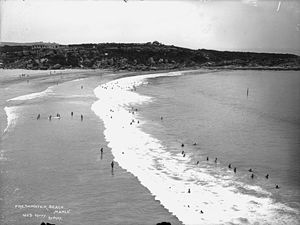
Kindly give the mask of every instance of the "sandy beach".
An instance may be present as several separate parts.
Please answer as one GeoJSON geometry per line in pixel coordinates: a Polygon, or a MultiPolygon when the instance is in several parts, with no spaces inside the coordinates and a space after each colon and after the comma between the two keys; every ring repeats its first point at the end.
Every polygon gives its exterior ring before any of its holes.
{"type": "MultiPolygon", "coordinates": [[[[18,115],[1,138],[1,212],[0,224],[39,224],[43,221],[58,224],[155,224],[166,220],[174,224],[181,224],[176,217],[170,214],[151,194],[147,189],[140,184],[136,177],[122,169],[115,163],[113,172],[110,164],[113,159],[111,151],[108,147],[103,135],[103,124],[90,108],[96,98],[93,91],[99,84],[107,82],[115,77],[115,75],[97,71],[78,72],[72,73],[71,71],[58,78],[61,82],[57,85],[57,77],[33,75],[30,81],[12,81],[0,83],[4,88],[5,95],[1,95],[1,108],[14,109],[11,113],[18,115]],[[6,100],[25,94],[41,92],[52,85],[51,94],[46,96],[12,100],[7,102],[6,100]],[[54,118],[58,112],[62,118],[54,118]],[[37,114],[41,114],[38,121],[37,114]],[[83,114],[83,121],[79,118],[83,114]],[[104,148],[101,155],[100,148],[104,148]],[[53,116],[50,122],[49,115],[53,116]]],[[[2,109],[1,128],[2,132],[6,126],[6,114],[2,109]]]]}

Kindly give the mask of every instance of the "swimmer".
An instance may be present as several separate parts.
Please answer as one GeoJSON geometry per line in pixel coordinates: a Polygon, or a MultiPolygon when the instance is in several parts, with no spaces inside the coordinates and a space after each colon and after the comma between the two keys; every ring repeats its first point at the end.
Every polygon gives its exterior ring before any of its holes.
{"type": "Polygon", "coordinates": [[[269,178],[269,174],[268,173],[265,177],[267,180],[269,178]]]}
{"type": "Polygon", "coordinates": [[[231,169],[231,164],[230,165],[229,163],[228,168],[231,169]]]}
{"type": "Polygon", "coordinates": [[[184,147],[184,144],[182,142],[181,147],[184,147]]]}
{"type": "Polygon", "coordinates": [[[252,172],[253,172],[253,170],[251,168],[247,171],[252,172]]]}
{"type": "Polygon", "coordinates": [[[277,189],[281,188],[277,185],[274,187],[277,189]]]}
{"type": "Polygon", "coordinates": [[[209,157],[207,157],[206,160],[209,161],[209,157]]]}

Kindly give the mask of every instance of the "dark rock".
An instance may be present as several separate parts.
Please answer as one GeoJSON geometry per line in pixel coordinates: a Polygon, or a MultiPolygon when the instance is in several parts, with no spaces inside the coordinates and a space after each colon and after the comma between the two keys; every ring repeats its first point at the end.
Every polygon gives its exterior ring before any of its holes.
{"type": "Polygon", "coordinates": [[[171,223],[169,222],[161,222],[159,223],[155,224],[157,225],[171,225],[171,223]]]}

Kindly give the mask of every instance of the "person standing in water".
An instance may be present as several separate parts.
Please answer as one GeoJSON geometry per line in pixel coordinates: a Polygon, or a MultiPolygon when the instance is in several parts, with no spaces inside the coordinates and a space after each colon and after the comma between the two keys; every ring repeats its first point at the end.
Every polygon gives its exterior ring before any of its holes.
{"type": "Polygon", "coordinates": [[[249,94],[249,88],[247,88],[247,98],[249,94]]]}
{"type": "Polygon", "coordinates": [[[83,115],[81,113],[81,121],[83,121],[83,115]]]}
{"type": "Polygon", "coordinates": [[[114,167],[114,161],[112,161],[111,164],[111,169],[113,175],[114,167]]]}

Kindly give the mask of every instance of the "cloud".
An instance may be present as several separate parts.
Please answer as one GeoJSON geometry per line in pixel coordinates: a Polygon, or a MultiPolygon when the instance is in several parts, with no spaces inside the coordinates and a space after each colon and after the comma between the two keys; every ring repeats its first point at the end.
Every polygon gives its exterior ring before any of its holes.
{"type": "Polygon", "coordinates": [[[256,7],[258,6],[258,0],[241,0],[242,3],[250,5],[256,7]]]}
{"type": "Polygon", "coordinates": [[[277,10],[275,11],[279,12],[281,4],[281,1],[278,2],[277,10]]]}

